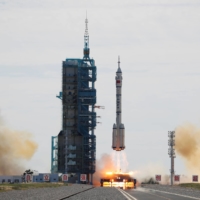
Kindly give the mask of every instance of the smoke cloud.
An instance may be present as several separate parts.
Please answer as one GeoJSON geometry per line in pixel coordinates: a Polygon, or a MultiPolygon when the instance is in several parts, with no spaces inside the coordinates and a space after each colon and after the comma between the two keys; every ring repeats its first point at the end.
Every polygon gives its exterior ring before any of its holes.
{"type": "Polygon", "coordinates": [[[129,171],[128,168],[128,163],[127,159],[126,154],[125,152],[119,152],[113,151],[110,155],[108,154],[103,154],[99,160],[97,160],[96,171],[94,175],[94,179],[93,181],[95,185],[100,185],[100,179],[106,176],[106,172],[116,172],[129,173],[131,177],[136,178],[139,185],[141,182],[145,182],[152,178],[155,180],[155,175],[157,174],[162,176],[162,180],[161,183],[164,184],[168,184],[170,176],[168,174],[167,176],[167,171],[164,166],[160,163],[150,163],[146,165],[141,167],[137,170],[129,171]]]}
{"type": "Polygon", "coordinates": [[[34,154],[37,148],[37,144],[32,140],[32,136],[30,133],[23,131],[18,131],[12,130],[8,128],[4,125],[2,117],[0,115],[0,175],[13,175],[22,174],[25,169],[23,166],[25,166],[23,162],[31,159],[31,158],[34,154]]]}
{"type": "Polygon", "coordinates": [[[155,182],[155,176],[157,175],[161,175],[161,184],[169,184],[170,177],[171,176],[167,175],[167,170],[162,163],[158,162],[154,162],[156,163],[149,163],[144,166],[141,166],[138,170],[134,171],[133,172],[133,177],[135,177],[139,183],[146,182],[147,182],[151,179],[153,179],[155,182]]]}
{"type": "Polygon", "coordinates": [[[111,155],[105,153],[105,155],[104,153],[98,161],[97,159],[96,166],[96,171],[94,175],[93,184],[97,186],[101,185],[100,184],[100,179],[105,176],[106,172],[111,172],[116,171],[116,167],[111,155]]]}
{"type": "Polygon", "coordinates": [[[185,161],[186,165],[187,168],[190,173],[195,173],[199,175],[200,175],[200,170],[199,172],[200,164],[200,128],[197,127],[192,124],[188,123],[186,124],[184,124],[176,128],[175,133],[175,145],[176,153],[180,155],[185,161]]]}

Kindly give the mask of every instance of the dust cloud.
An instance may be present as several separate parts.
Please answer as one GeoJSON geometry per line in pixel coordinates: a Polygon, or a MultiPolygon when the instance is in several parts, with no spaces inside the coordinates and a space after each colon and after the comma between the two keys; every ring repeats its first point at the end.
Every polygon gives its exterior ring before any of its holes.
{"type": "Polygon", "coordinates": [[[0,116],[0,175],[17,175],[22,174],[25,169],[24,166],[24,161],[30,160],[31,158],[34,154],[37,149],[37,145],[32,139],[32,135],[29,133],[25,131],[18,131],[12,130],[5,126],[3,120],[2,116],[0,116]]]}
{"type": "Polygon", "coordinates": [[[153,163],[149,163],[144,166],[139,167],[139,169],[135,171],[133,171],[133,177],[135,177],[139,183],[146,182],[148,182],[151,178],[154,182],[155,180],[155,176],[157,175],[161,175],[161,179],[160,183],[163,184],[169,184],[170,178],[170,177],[167,172],[167,170],[163,164],[159,162],[155,162],[153,163]]]}
{"type": "Polygon", "coordinates": [[[199,128],[194,125],[189,123],[186,123],[182,125],[177,127],[175,131],[175,147],[176,153],[182,157],[185,161],[187,169],[189,173],[195,173],[198,175],[200,175],[200,150],[200,128],[199,128]]]}

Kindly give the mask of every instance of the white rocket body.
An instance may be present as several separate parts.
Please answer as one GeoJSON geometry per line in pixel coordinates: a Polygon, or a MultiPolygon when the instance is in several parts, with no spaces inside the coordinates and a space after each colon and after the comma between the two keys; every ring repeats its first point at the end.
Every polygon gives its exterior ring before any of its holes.
{"type": "Polygon", "coordinates": [[[125,136],[125,129],[124,124],[121,123],[121,117],[122,109],[121,111],[122,94],[121,90],[122,88],[122,72],[120,68],[120,61],[118,61],[118,69],[116,73],[116,108],[116,124],[113,125],[113,131],[112,142],[112,146],[113,150],[120,151],[125,149],[125,140],[124,142],[125,136]]]}

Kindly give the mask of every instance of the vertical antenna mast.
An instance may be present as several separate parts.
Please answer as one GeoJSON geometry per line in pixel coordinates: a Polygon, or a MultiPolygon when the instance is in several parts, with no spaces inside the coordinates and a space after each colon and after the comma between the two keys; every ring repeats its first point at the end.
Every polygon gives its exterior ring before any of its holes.
{"type": "Polygon", "coordinates": [[[86,13],[85,26],[85,35],[83,36],[89,36],[88,29],[88,25],[87,12],[86,13]]]}
{"type": "Polygon", "coordinates": [[[118,68],[120,68],[120,56],[118,56],[118,68]]]}
{"type": "Polygon", "coordinates": [[[87,60],[87,59],[91,59],[89,57],[90,50],[89,47],[89,39],[88,26],[87,11],[86,13],[85,26],[84,41],[84,57],[83,58],[87,60]]]}

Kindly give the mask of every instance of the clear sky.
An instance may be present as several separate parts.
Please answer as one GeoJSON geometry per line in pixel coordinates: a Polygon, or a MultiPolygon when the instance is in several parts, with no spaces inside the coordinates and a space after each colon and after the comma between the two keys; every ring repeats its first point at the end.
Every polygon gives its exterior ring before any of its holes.
{"type": "MultiPolygon", "coordinates": [[[[163,166],[169,173],[170,163],[168,155],[168,131],[174,129],[185,122],[190,122],[198,126],[200,125],[200,34],[200,0],[119,0],[111,1],[103,0],[99,1],[85,0],[78,1],[64,0],[0,0],[0,111],[8,127],[19,130],[25,130],[32,133],[39,146],[37,151],[27,166],[42,172],[50,171],[51,136],[57,135],[61,128],[61,101],[55,97],[61,89],[61,73],[62,61],[68,58],[83,58],[83,49],[84,23],[86,12],[88,13],[91,57],[95,59],[98,73],[96,85],[97,93],[97,105],[105,106],[105,110],[96,110],[101,118],[95,132],[97,136],[97,159],[104,153],[112,153],[111,146],[112,127],[116,117],[115,102],[115,75],[117,68],[117,60],[119,54],[121,59],[121,68],[123,73],[122,100],[122,121],[125,126],[126,153],[129,164],[129,170],[137,170],[153,163],[163,166]]],[[[175,172],[184,173],[184,164],[178,155],[175,161],[175,172]]]]}

